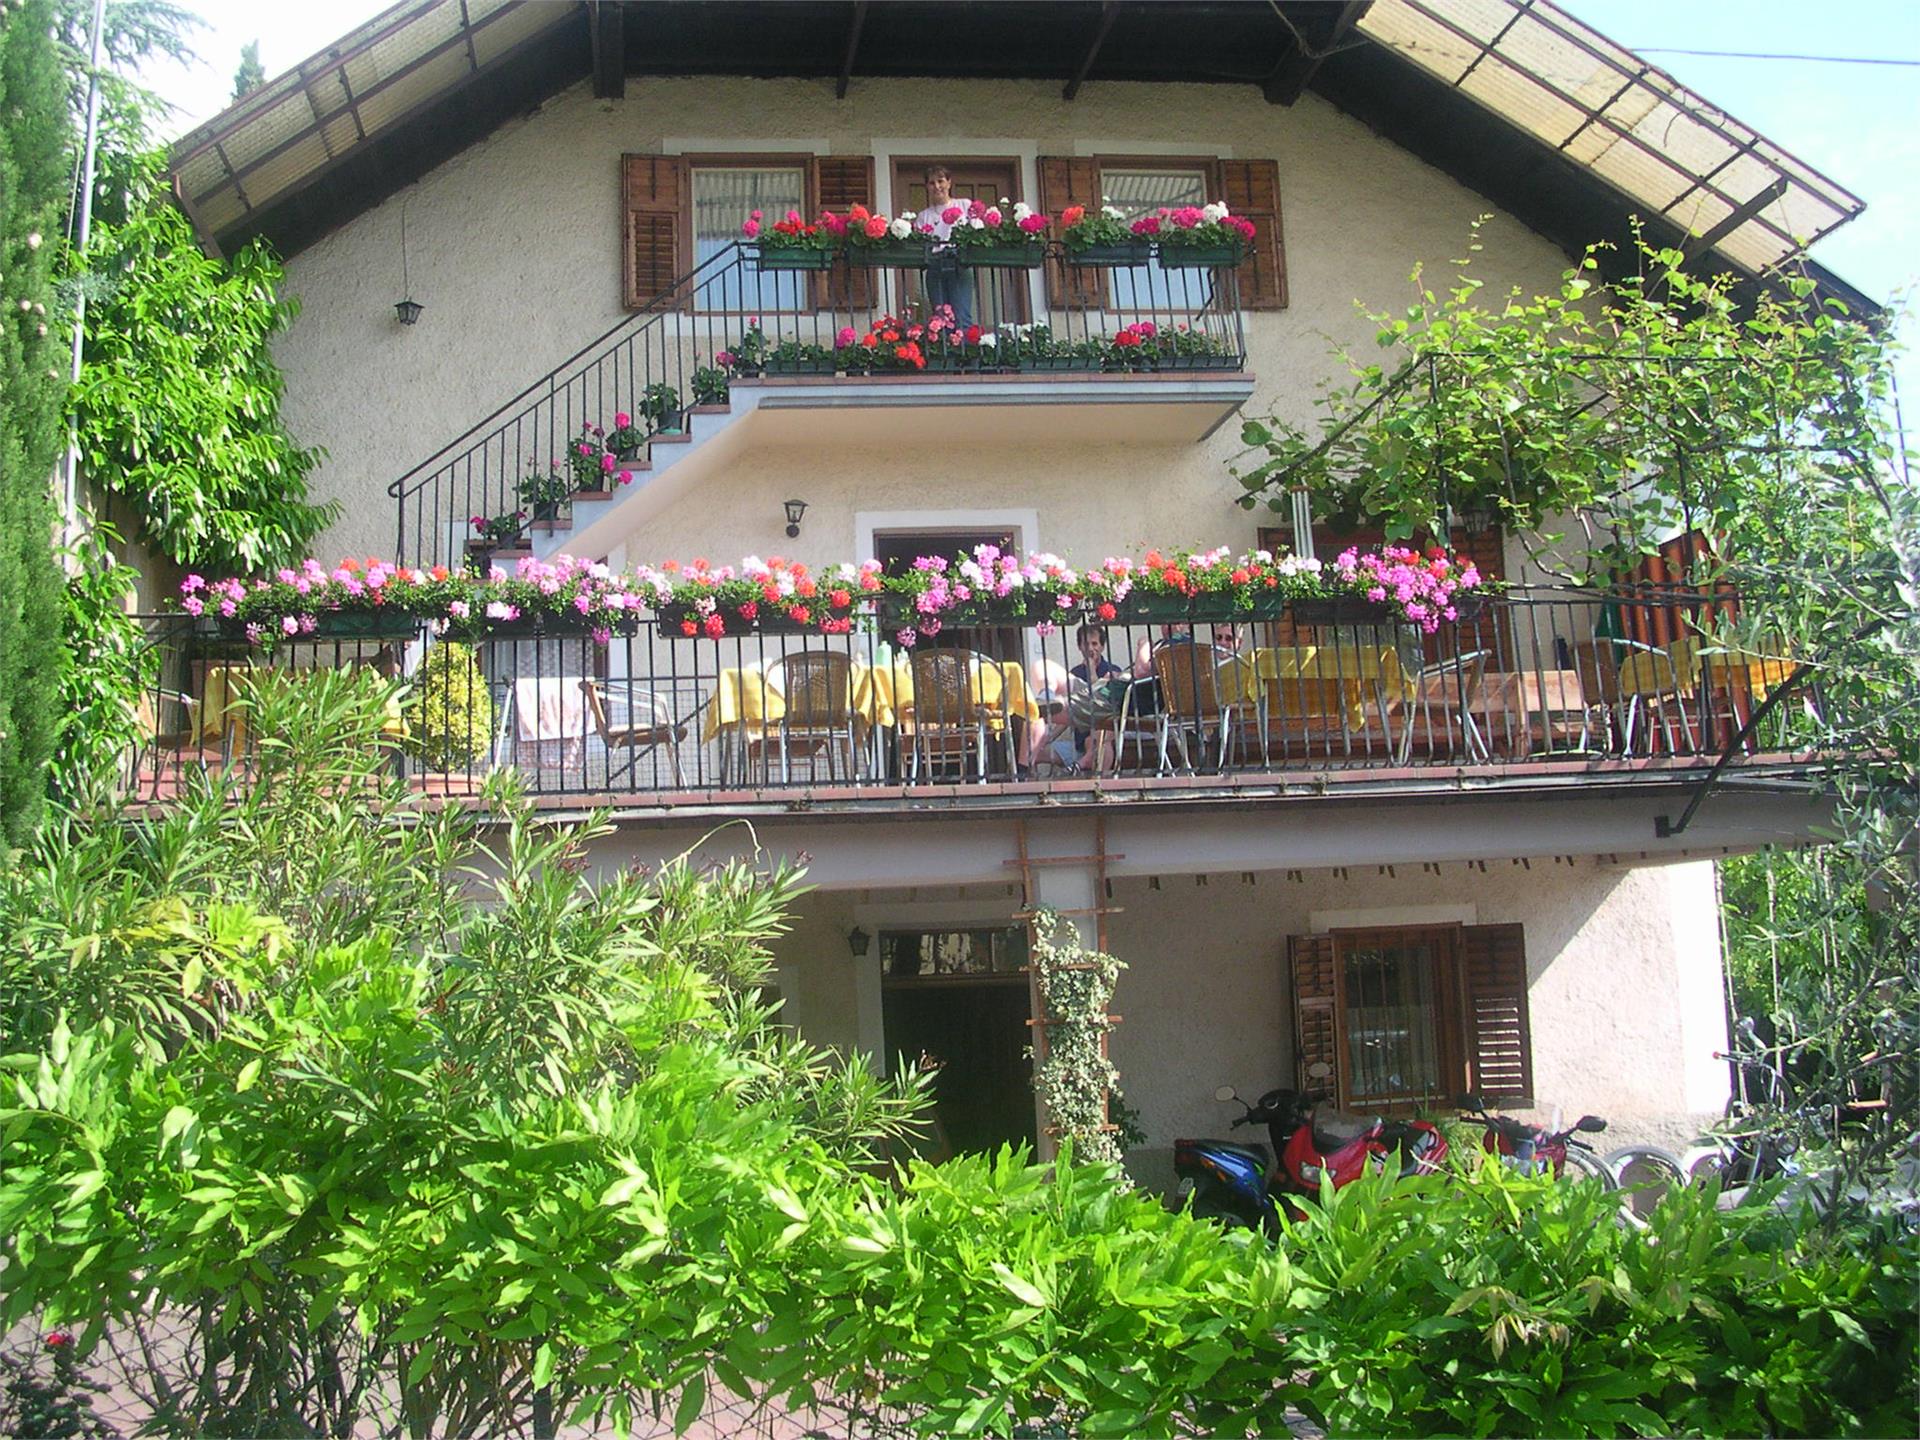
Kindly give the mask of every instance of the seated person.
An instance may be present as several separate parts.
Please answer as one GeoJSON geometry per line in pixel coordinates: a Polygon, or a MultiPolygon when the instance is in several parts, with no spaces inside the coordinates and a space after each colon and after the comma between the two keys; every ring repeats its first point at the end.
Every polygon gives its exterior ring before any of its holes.
{"type": "Polygon", "coordinates": [[[1123,679],[1126,672],[1106,658],[1108,635],[1106,626],[1091,624],[1081,626],[1075,638],[1083,658],[1070,672],[1075,702],[1055,714],[1044,731],[1039,732],[1031,754],[1034,759],[1048,758],[1071,773],[1096,773],[1104,767],[1111,738],[1110,729],[1074,724],[1076,710],[1081,718],[1103,709],[1098,690],[1104,680],[1123,679]],[[1062,733],[1071,724],[1071,734],[1062,733]]]}

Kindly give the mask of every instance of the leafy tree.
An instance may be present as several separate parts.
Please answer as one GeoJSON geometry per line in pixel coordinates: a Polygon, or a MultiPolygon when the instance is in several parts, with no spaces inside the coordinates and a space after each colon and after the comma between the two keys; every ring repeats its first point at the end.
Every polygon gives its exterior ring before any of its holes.
{"type": "Polygon", "coordinates": [[[162,157],[156,154],[129,160],[127,213],[97,225],[85,261],[98,289],[88,309],[86,355],[73,406],[85,468],[96,484],[126,499],[140,519],[143,538],[180,565],[247,572],[302,557],[336,511],[307,501],[306,480],[320,453],[295,444],[278,419],[283,380],[270,354],[271,340],[294,318],[296,303],[278,294],[282,271],[263,242],[251,243],[229,261],[212,258],[198,249],[190,224],[168,196],[162,157]]]}
{"type": "Polygon", "coordinates": [[[54,13],[48,0],[29,0],[0,14],[0,312],[0,542],[0,849],[25,842],[40,822],[57,720],[55,697],[67,664],[60,644],[61,580],[53,550],[55,519],[50,486],[64,437],[60,421],[65,389],[65,330],[53,283],[70,138],[61,69],[51,35],[54,13]]]}
{"type": "Polygon", "coordinates": [[[266,73],[259,54],[259,42],[256,38],[243,46],[235,75],[232,99],[237,102],[262,84],[266,78],[266,73]]]}

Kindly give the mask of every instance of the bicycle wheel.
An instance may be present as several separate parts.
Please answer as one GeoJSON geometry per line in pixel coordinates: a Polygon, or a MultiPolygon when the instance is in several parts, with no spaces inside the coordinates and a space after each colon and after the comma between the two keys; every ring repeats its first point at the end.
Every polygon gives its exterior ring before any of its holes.
{"type": "Polygon", "coordinates": [[[1607,1154],[1604,1164],[1612,1173],[1623,1195],[1622,1208],[1635,1219],[1645,1221],[1672,1187],[1687,1184],[1687,1171],[1678,1157],[1658,1146],[1644,1145],[1623,1147],[1607,1154]]]}
{"type": "Polygon", "coordinates": [[[1586,1179],[1596,1180],[1609,1190],[1617,1188],[1616,1180],[1611,1170],[1590,1152],[1568,1147],[1561,1178],[1586,1179]]]}

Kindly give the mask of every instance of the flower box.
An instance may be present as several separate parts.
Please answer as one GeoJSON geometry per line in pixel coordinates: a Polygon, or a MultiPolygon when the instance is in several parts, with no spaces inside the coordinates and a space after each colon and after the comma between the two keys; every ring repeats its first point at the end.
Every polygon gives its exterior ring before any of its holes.
{"type": "Polygon", "coordinates": [[[929,263],[929,248],[923,240],[891,240],[867,245],[849,245],[845,253],[850,265],[867,268],[887,268],[891,267],[925,269],[929,263]]]}
{"type": "Polygon", "coordinates": [[[1244,247],[1240,245],[1170,245],[1162,243],[1158,250],[1159,261],[1163,269],[1230,268],[1239,266],[1243,262],[1244,247]]]}
{"type": "Polygon", "coordinates": [[[830,269],[836,257],[834,251],[809,248],[770,247],[763,245],[756,250],[756,260],[759,271],[821,271],[830,269]]]}
{"type": "Polygon", "coordinates": [[[1109,244],[1095,244],[1076,249],[1068,248],[1065,253],[1067,263],[1074,266],[1093,268],[1127,268],[1145,265],[1151,261],[1151,246],[1148,241],[1109,244]]]}
{"type": "Polygon", "coordinates": [[[1019,245],[962,246],[958,250],[960,264],[964,268],[988,268],[1031,269],[1038,268],[1045,256],[1045,244],[1037,241],[1019,245]]]}

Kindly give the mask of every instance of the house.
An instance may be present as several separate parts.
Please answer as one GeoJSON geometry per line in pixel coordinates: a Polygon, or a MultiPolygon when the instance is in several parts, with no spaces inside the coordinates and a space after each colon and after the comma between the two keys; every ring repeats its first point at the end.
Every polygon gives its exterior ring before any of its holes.
{"type": "MultiPolygon", "coordinates": [[[[345,504],[327,553],[460,566],[480,525],[526,507],[519,485],[624,411],[654,433],[582,492],[502,529],[491,563],[568,553],[626,567],[780,554],[818,568],[873,556],[893,566],[983,543],[1090,564],[1155,546],[1295,549],[1346,543],[1303,512],[1264,530],[1226,469],[1249,407],[1309,417],[1335,341],[1370,339],[1355,304],[1399,305],[1413,265],[1457,256],[1481,214],[1488,283],[1546,289],[1586,243],[1627,238],[1634,217],[1708,266],[1759,277],[1862,208],[1845,190],[1544,0],[1357,0],[1353,3],[589,3],[404,0],[178,142],[176,189],[209,246],[273,241],[302,314],[278,348],[293,433],[328,452],[316,485],[345,504]],[[961,197],[1150,210],[1220,200],[1257,227],[1237,263],[1065,264],[964,271],[972,317],[1005,353],[893,370],[846,363],[844,337],[926,298],[925,258],[780,271],[740,237],[751,214],[919,210],[936,163],[961,197]],[[1142,321],[1186,341],[1156,370],[1115,362],[1111,336],[1142,321]]],[[[1779,676],[1765,662],[1717,669],[1687,648],[1699,597],[1649,591],[1625,603],[1551,589],[1517,536],[1461,528],[1452,540],[1515,589],[1432,638],[1372,624],[1243,623],[1256,681],[1224,725],[1212,668],[1162,672],[1169,726],[1139,715],[1107,775],[1023,777],[1015,754],[1045,678],[1077,661],[1072,634],[1029,617],[944,637],[981,654],[951,692],[903,651],[893,625],[829,637],[754,626],[715,639],[648,622],[631,635],[513,634],[477,647],[497,736],[422,786],[456,801],[487,763],[513,763],[557,815],[607,803],[619,825],[597,854],[609,869],[684,853],[804,856],[812,884],[777,952],[784,1012],[810,1037],[882,1057],[938,1055],[943,1110],[959,1143],[1033,1135],[1024,916],[1049,905],[1125,963],[1112,1051],[1146,1137],[1133,1162],[1150,1182],[1169,1179],[1172,1137],[1220,1129],[1216,1085],[1325,1084],[1351,1107],[1439,1104],[1471,1085],[1513,1109],[1605,1114],[1619,1136],[1683,1137],[1727,1099],[1715,858],[1812,836],[1823,815],[1807,759],[1741,726],[1779,676]]],[[[204,703],[188,744],[245,747],[204,703]]],[[[189,672],[205,691],[242,663],[201,658],[189,672]]],[[[1113,634],[1121,660],[1153,626],[1113,634]]]]}

